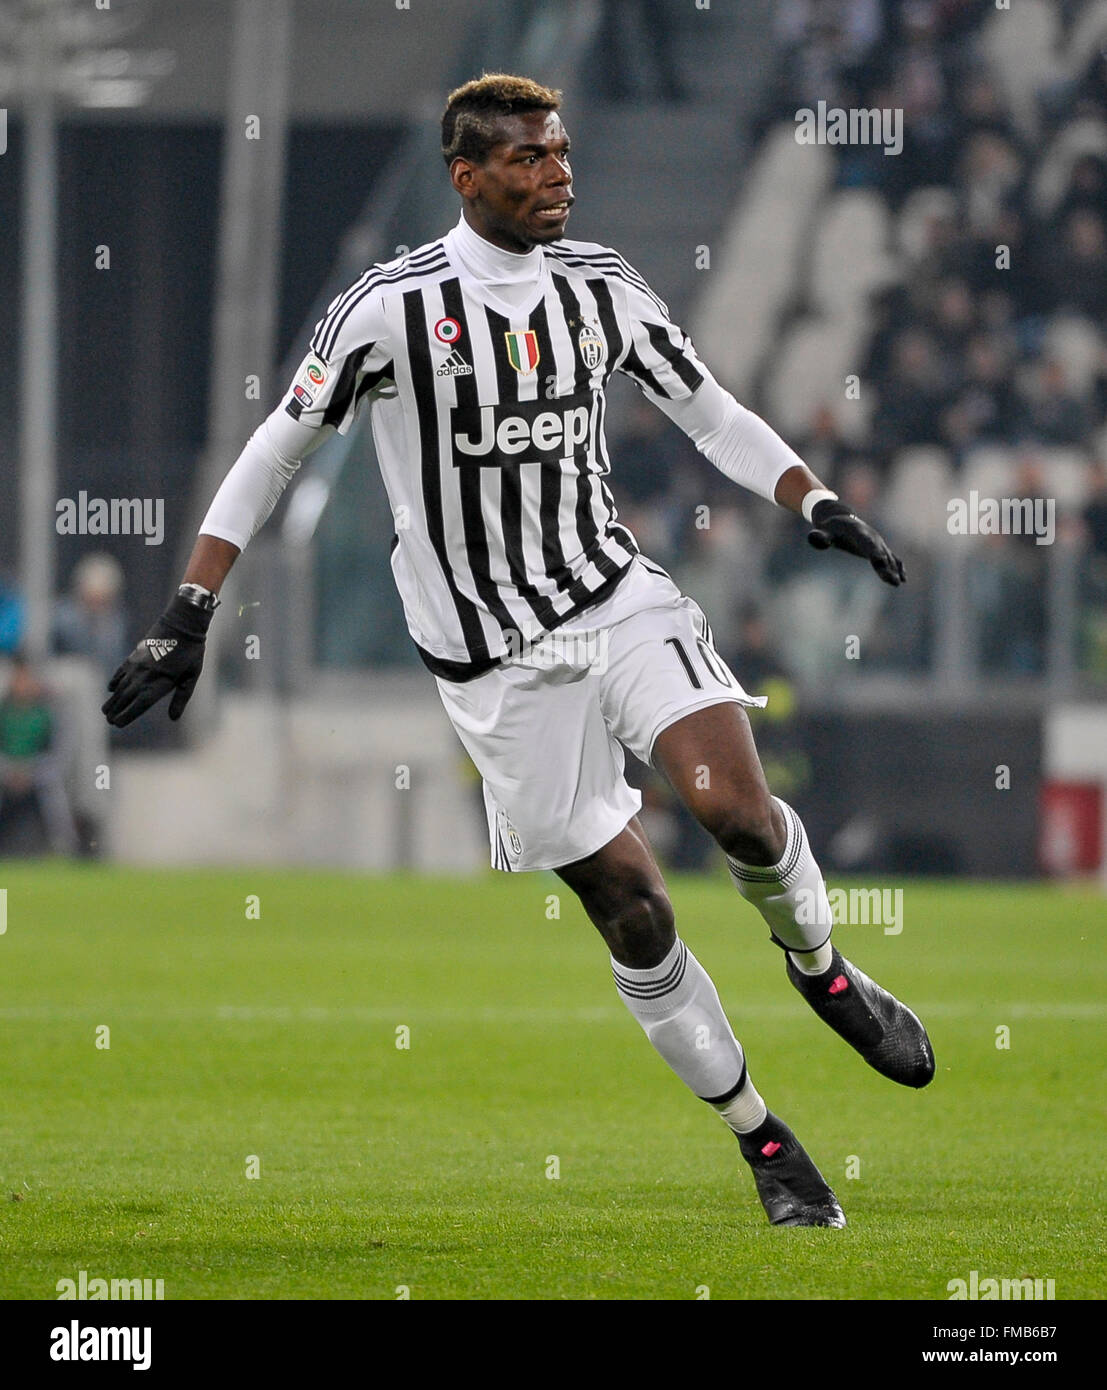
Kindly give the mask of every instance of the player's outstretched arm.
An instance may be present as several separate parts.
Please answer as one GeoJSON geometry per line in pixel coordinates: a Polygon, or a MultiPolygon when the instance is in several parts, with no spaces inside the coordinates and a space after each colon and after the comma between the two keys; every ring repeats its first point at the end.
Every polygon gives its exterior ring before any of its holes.
{"type": "Polygon", "coordinates": [[[690,337],[668,319],[668,312],[639,277],[637,285],[632,277],[624,287],[635,357],[624,359],[621,367],[654,403],[685,432],[701,452],[732,481],[803,516],[813,527],[808,541],[818,549],[838,548],[869,560],[880,579],[895,587],[905,582],[904,567],[879,534],[829,491],[764,420],[743,406],[718,383],[696,353],[690,337]]]}
{"type": "Polygon", "coordinates": [[[809,542],[817,549],[824,550],[834,547],[868,560],[879,577],[889,585],[897,586],[907,581],[903,563],[895,556],[879,533],[859,517],[832,492],[826,489],[806,467],[796,466],[787,470],[776,483],[775,501],[803,516],[814,528],[808,535],[809,542]]]}
{"type": "Polygon", "coordinates": [[[182,583],[165,611],[114,674],[108,684],[109,698],[101,708],[109,723],[120,728],[131,723],[172,691],[168,718],[180,719],[202,671],[207,630],[219,601],[217,595],[240,550],[230,542],[213,536],[199,535],[182,583]]]}
{"type": "Polygon", "coordinates": [[[110,724],[123,728],[172,692],[168,713],[171,720],[180,719],[202,670],[206,637],[222,585],[238,555],[267,520],[303,460],[337,430],[346,433],[360,408],[391,380],[392,354],[383,309],[365,284],[368,275],[334,300],[318,326],[309,352],[280,403],[252,435],[221,484],[204,519],[182,583],[166,610],[111,678],[102,711],[110,724]]]}

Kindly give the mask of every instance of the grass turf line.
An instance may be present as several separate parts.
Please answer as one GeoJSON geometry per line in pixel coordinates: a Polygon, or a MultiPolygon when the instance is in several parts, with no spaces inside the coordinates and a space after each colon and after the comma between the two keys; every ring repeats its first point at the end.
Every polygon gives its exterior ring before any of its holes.
{"type": "Polygon", "coordinates": [[[804,1007],[758,919],[724,880],[672,879],[680,930],[715,979],[763,1096],[797,1132],[838,1193],[851,1224],[846,1231],[775,1231],[767,1225],[734,1140],[655,1055],[614,994],[603,946],[570,894],[552,874],[449,880],[250,870],[187,872],[11,863],[0,866],[9,912],[0,954],[0,1298],[54,1298],[59,1278],[163,1278],[166,1298],[395,1298],[401,1285],[415,1298],[696,1298],[863,1298],[944,1298],[954,1277],[1054,1277],[1059,1298],[1098,1298],[1105,1264],[1098,1147],[1105,1025],[1101,897],[1052,887],[904,884],[903,934],[843,925],[835,936],[844,953],[912,1004],[929,1024],[939,1064],[935,1084],[918,1094],[880,1079],[804,1007]],[[95,1048],[97,1026],[110,1027],[110,1050],[95,1048]],[[246,919],[247,894],[259,895],[260,918],[246,919]],[[397,1026],[411,1028],[409,1050],[396,1048],[397,1026]],[[1010,1049],[996,1048],[997,1026],[1010,1027],[1010,1049]],[[547,919],[548,896],[560,897],[561,919],[547,919]],[[260,1178],[246,1178],[248,1156],[259,1158],[260,1178]]]}

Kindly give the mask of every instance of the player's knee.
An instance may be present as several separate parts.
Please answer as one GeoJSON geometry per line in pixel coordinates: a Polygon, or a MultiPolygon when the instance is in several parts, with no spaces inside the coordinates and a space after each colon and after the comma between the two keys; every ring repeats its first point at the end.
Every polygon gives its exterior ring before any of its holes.
{"type": "Polygon", "coordinates": [[[617,961],[631,968],[646,969],[658,964],[671,949],[675,938],[675,916],[670,899],[662,886],[646,883],[629,888],[610,905],[601,929],[610,951],[617,961]]]}
{"type": "Polygon", "coordinates": [[[786,829],[781,813],[769,795],[753,799],[727,798],[714,803],[705,818],[701,816],[701,821],[726,853],[744,863],[766,866],[778,863],[784,853],[786,838],[786,829]]]}

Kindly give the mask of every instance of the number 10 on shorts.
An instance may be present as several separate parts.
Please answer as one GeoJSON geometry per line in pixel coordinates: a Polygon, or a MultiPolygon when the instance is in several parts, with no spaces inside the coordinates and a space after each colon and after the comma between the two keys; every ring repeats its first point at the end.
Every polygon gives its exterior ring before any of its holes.
{"type": "MultiPolygon", "coordinates": [[[[717,683],[729,687],[733,687],[733,682],[725,666],[703,638],[697,637],[696,643],[702,663],[717,683]]],[[[665,644],[671,646],[679,660],[693,688],[704,689],[703,684],[683,642],[679,638],[671,637],[665,639],[665,644]]]]}

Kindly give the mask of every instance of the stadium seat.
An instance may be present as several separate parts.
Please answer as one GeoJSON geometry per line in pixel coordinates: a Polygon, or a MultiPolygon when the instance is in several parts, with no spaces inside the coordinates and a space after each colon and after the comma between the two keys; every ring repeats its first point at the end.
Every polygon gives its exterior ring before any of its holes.
{"type": "Polygon", "coordinates": [[[888,522],[903,538],[925,547],[938,543],[948,535],[948,503],[956,490],[949,454],[945,449],[935,446],[914,446],[900,451],[894,459],[884,501],[884,507],[888,522]]]}
{"type": "Polygon", "coordinates": [[[1065,64],[1071,77],[1077,79],[1083,74],[1097,50],[1107,44],[1107,0],[1088,0],[1073,26],[1064,53],[1065,64]]]}
{"type": "Polygon", "coordinates": [[[981,28],[980,43],[982,54],[993,67],[1006,95],[1014,119],[1026,135],[1035,137],[1038,127],[1037,95],[1040,89],[1063,74],[1063,65],[1058,55],[1061,32],[1059,9],[1051,0],[1019,0],[1014,6],[992,12],[981,28]]]}
{"type": "Polygon", "coordinates": [[[1060,314],[1050,320],[1043,339],[1043,356],[1057,360],[1063,368],[1068,388],[1085,399],[1092,390],[1098,372],[1101,356],[1107,348],[1104,337],[1091,320],[1078,315],[1060,314]]]}
{"type": "Polygon", "coordinates": [[[959,483],[954,490],[955,495],[968,499],[970,491],[975,490],[980,496],[998,499],[1014,495],[1016,472],[1016,459],[1012,450],[1005,447],[988,445],[974,448],[966,458],[959,483]]]}
{"type": "Polygon", "coordinates": [[[865,436],[871,403],[862,387],[860,400],[846,398],[846,376],[857,371],[863,347],[869,336],[869,322],[866,316],[851,316],[841,312],[833,317],[804,317],[787,333],[765,386],[769,417],[784,436],[802,437],[809,432],[814,412],[823,404],[831,409],[845,439],[858,442],[865,436]]]}
{"type": "Polygon", "coordinates": [[[841,312],[857,315],[872,292],[896,277],[895,263],[889,250],[889,220],[886,205],[881,195],[872,190],[855,189],[837,192],[820,211],[812,259],[810,292],[813,306],[829,314],[841,312]]]}
{"type": "Polygon", "coordinates": [[[833,177],[834,155],[827,147],[797,145],[794,125],[785,121],[767,135],[724,233],[712,274],[704,277],[704,292],[691,317],[692,329],[700,350],[720,380],[740,398],[749,395],[777,332],[779,320],[794,296],[800,255],[806,246],[812,213],[833,177]]]}
{"type": "Polygon", "coordinates": [[[1081,448],[1042,448],[1037,454],[1041,467],[1047,496],[1055,498],[1059,512],[1070,515],[1079,513],[1087,501],[1090,489],[1089,457],[1081,448]]]}
{"type": "Polygon", "coordinates": [[[928,229],[934,219],[956,222],[957,205],[954,193],[948,187],[934,186],[914,190],[905,200],[894,230],[894,245],[898,253],[910,263],[916,263],[923,258],[929,246],[928,229]]]}
{"type": "Polygon", "coordinates": [[[1107,125],[1097,117],[1085,116],[1070,122],[1054,137],[1039,159],[1031,179],[1031,197],[1035,213],[1042,219],[1050,218],[1068,188],[1073,165],[1085,153],[1107,158],[1107,125]]]}

